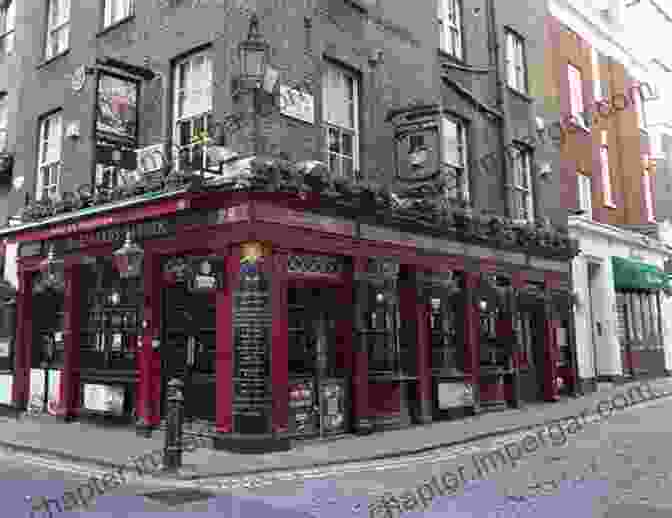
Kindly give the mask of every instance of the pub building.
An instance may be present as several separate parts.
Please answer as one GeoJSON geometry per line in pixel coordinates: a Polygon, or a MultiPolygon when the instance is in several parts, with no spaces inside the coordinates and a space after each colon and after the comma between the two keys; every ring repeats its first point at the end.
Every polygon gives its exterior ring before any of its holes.
{"type": "Polygon", "coordinates": [[[63,420],[101,418],[137,425],[138,432],[149,433],[165,419],[166,383],[174,377],[183,378],[186,420],[211,423],[215,447],[248,452],[289,449],[293,438],[346,433],[361,433],[464,416],[539,400],[554,401],[576,387],[569,263],[578,251],[566,231],[545,221],[521,226],[501,217],[476,214],[468,206],[449,206],[442,202],[440,181],[410,182],[389,188],[333,177],[324,165],[315,161],[294,163],[274,157],[246,156],[209,177],[173,171],[157,186],[143,177],[108,201],[96,203],[81,192],[64,211],[39,202],[25,205],[20,224],[0,230],[6,243],[18,243],[17,327],[12,354],[14,365],[13,406],[25,410],[31,403],[31,376],[40,369],[57,373],[56,393],[49,408],[63,420]]]}

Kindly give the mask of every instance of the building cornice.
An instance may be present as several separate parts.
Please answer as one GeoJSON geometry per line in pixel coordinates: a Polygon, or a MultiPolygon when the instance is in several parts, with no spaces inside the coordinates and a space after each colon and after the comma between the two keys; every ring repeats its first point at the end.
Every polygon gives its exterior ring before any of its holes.
{"type": "Polygon", "coordinates": [[[549,13],[569,27],[602,53],[611,57],[623,65],[634,78],[641,79],[648,71],[648,65],[636,58],[632,49],[627,48],[617,39],[615,34],[606,24],[590,13],[580,9],[570,0],[549,0],[549,13]]]}
{"type": "Polygon", "coordinates": [[[629,245],[634,245],[641,248],[666,254],[672,254],[672,249],[658,240],[641,234],[610,225],[593,221],[581,216],[570,216],[568,219],[568,226],[571,237],[578,238],[578,235],[572,235],[574,232],[604,238],[611,239],[629,245]]]}

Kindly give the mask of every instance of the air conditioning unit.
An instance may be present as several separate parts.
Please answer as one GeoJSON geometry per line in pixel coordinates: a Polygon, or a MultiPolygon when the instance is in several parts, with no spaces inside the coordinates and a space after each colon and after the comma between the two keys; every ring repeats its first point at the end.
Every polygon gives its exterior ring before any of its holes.
{"type": "Polygon", "coordinates": [[[145,174],[161,170],[167,163],[165,153],[165,145],[160,143],[144,147],[136,150],[137,162],[137,169],[140,174],[145,174]]]}

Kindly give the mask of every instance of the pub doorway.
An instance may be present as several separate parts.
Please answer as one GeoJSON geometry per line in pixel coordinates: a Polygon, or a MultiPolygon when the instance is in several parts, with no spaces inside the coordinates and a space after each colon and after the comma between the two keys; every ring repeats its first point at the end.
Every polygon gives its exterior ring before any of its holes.
{"type": "Polygon", "coordinates": [[[521,399],[526,402],[543,401],[545,356],[544,352],[545,342],[544,324],[545,322],[544,305],[542,288],[524,290],[519,298],[515,324],[515,331],[518,336],[520,349],[519,363],[521,399]]]}
{"type": "MultiPolygon", "coordinates": [[[[163,330],[161,358],[162,364],[162,394],[166,394],[167,384],[173,377],[184,381],[184,422],[214,422],[216,417],[216,388],[215,365],[216,341],[216,297],[214,292],[201,293],[190,291],[187,283],[179,283],[163,288],[163,330]]],[[[166,416],[166,397],[161,398],[161,415],[166,416]]]]}
{"type": "Polygon", "coordinates": [[[338,309],[336,305],[336,289],[309,283],[291,282],[288,291],[288,326],[289,415],[289,434],[295,437],[305,437],[343,433],[347,428],[348,417],[345,405],[348,386],[342,373],[338,372],[336,366],[336,330],[338,309]]]}

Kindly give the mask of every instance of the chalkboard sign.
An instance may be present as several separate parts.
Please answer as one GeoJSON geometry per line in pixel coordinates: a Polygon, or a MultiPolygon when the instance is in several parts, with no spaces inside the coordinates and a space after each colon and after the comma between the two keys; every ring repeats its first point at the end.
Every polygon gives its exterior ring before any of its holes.
{"type": "Polygon", "coordinates": [[[239,433],[264,433],[268,431],[268,418],[272,403],[269,384],[270,366],[269,355],[271,336],[271,323],[272,319],[269,287],[261,272],[253,269],[241,272],[240,288],[234,292],[233,311],[234,366],[233,381],[233,400],[234,430],[239,433]]]}

